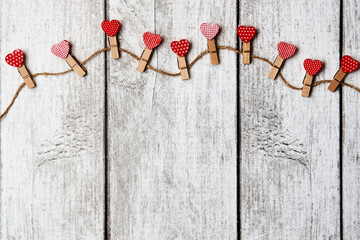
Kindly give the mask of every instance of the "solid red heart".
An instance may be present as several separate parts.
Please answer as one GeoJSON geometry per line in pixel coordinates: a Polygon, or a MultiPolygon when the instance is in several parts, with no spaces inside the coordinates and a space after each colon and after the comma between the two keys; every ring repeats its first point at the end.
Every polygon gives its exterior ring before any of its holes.
{"type": "Polygon", "coordinates": [[[54,44],[51,48],[51,52],[56,56],[62,58],[66,58],[68,55],[70,47],[68,41],[64,40],[57,44],[54,44]]]}
{"type": "Polygon", "coordinates": [[[156,34],[152,34],[151,32],[145,32],[143,35],[143,40],[145,44],[148,49],[152,49],[156,47],[160,44],[161,40],[161,38],[160,36],[156,34]]]}
{"type": "Polygon", "coordinates": [[[189,48],[189,41],[185,39],[183,39],[179,41],[173,41],[170,46],[173,52],[177,54],[179,56],[184,56],[187,52],[189,48]]]}
{"type": "Polygon", "coordinates": [[[344,73],[348,73],[356,70],[359,66],[359,62],[351,58],[350,56],[346,55],[342,57],[341,62],[341,68],[344,73]]]}
{"type": "Polygon", "coordinates": [[[294,55],[295,51],[296,51],[296,47],[295,46],[291,44],[287,44],[286,42],[279,42],[277,48],[278,46],[278,52],[281,58],[283,59],[287,59],[294,55]]]}
{"type": "Polygon", "coordinates": [[[306,71],[310,76],[314,76],[316,74],[321,70],[322,66],[322,62],[319,60],[306,59],[303,64],[306,71]]]}
{"type": "Polygon", "coordinates": [[[108,21],[103,21],[101,25],[101,26],[103,30],[107,35],[111,37],[115,36],[118,31],[120,27],[120,22],[117,20],[111,20],[110,22],[108,21]]]}
{"type": "Polygon", "coordinates": [[[217,34],[219,30],[219,25],[217,24],[212,24],[202,23],[200,27],[200,29],[203,35],[209,40],[213,39],[217,34]]]}
{"type": "Polygon", "coordinates": [[[19,49],[17,49],[13,51],[14,52],[7,55],[6,54],[5,60],[8,64],[14,67],[21,67],[23,64],[23,57],[24,59],[23,52],[19,49]]]}
{"type": "Polygon", "coordinates": [[[252,26],[247,27],[245,26],[239,26],[237,30],[237,33],[241,40],[246,43],[250,41],[255,35],[256,33],[256,29],[252,26]]]}

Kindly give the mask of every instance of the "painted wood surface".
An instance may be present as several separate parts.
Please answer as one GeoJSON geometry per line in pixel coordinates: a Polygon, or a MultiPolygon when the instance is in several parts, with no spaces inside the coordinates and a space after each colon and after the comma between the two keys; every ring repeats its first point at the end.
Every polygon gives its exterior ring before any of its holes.
{"type": "MultiPolygon", "coordinates": [[[[251,65],[247,66],[240,64],[240,103],[241,139],[240,143],[241,155],[241,187],[240,191],[241,201],[241,239],[339,239],[340,235],[339,148],[339,93],[330,94],[325,85],[315,88],[310,98],[301,98],[301,91],[295,91],[285,87],[280,78],[273,80],[266,77],[272,67],[255,59],[251,65]]],[[[319,59],[325,62],[325,68],[316,76],[318,80],[331,77],[338,70],[339,56],[339,1],[318,1],[250,1],[240,1],[240,24],[253,25],[258,29],[258,33],[252,44],[255,55],[260,55],[274,61],[277,55],[276,45],[280,41],[291,43],[298,47],[297,53],[286,61],[281,71],[291,84],[301,87],[305,72],[302,65],[305,58],[319,59]]]]}
{"type": "MultiPolygon", "coordinates": [[[[1,198],[0,239],[331,239],[360,239],[359,142],[359,94],[348,87],[330,94],[326,84],[316,87],[309,98],[301,98],[301,91],[294,91],[284,86],[279,78],[274,81],[267,78],[271,66],[254,58],[249,66],[242,65],[242,57],[223,49],[219,54],[220,65],[211,66],[209,55],[205,56],[190,69],[190,80],[182,81],[180,77],[169,77],[147,70],[143,73],[136,72],[137,62],[123,52],[118,60],[111,59],[109,52],[98,56],[85,65],[89,75],[80,79],[74,72],[62,76],[36,77],[37,87],[32,90],[24,89],[10,112],[1,122],[1,198]]],[[[171,41],[187,38],[190,42],[190,50],[186,57],[189,64],[207,46],[198,26],[204,22],[216,22],[222,28],[216,40],[218,45],[240,47],[236,31],[237,25],[254,25],[259,32],[252,42],[253,54],[275,60],[277,54],[276,45],[281,39],[299,47],[296,55],[288,60],[281,71],[291,84],[301,86],[305,72],[302,63],[305,58],[324,60],[324,69],[316,76],[316,80],[331,79],[338,69],[341,54],[348,54],[360,61],[357,27],[359,20],[359,5],[356,0],[344,0],[340,16],[340,1],[252,1],[248,0],[204,1],[130,1],[120,0],[72,1],[14,1],[0,2],[0,58],[19,47],[25,52],[25,63],[31,73],[46,71],[57,72],[69,68],[65,62],[50,53],[51,45],[65,39],[71,42],[71,53],[81,61],[108,43],[100,27],[102,19],[117,19],[122,23],[119,35],[120,46],[140,56],[145,47],[141,36],[146,31],[155,32],[163,37],[163,42],[155,50],[150,62],[152,66],[172,72],[178,72],[176,56],[169,47],[171,41]]],[[[1,111],[5,108],[22,79],[16,70],[2,61],[0,65],[1,111]]],[[[356,85],[360,72],[354,72],[345,81],[356,85]]]]}
{"type": "MultiPolygon", "coordinates": [[[[360,239],[360,119],[360,112],[358,104],[360,100],[359,94],[351,89],[342,88],[342,106],[343,110],[342,115],[343,126],[342,131],[342,150],[343,156],[342,160],[343,166],[342,170],[343,188],[343,231],[344,239],[360,239]]],[[[343,4],[343,44],[342,51],[343,55],[349,55],[360,62],[360,41],[358,28],[360,20],[360,5],[358,1],[354,0],[346,0],[343,4]]],[[[358,70],[349,74],[345,82],[359,86],[360,71],[358,70]]]]}
{"type": "MultiPolygon", "coordinates": [[[[1,239],[101,239],[104,234],[104,148],[103,144],[104,94],[104,57],[99,56],[87,64],[88,76],[81,79],[73,72],[62,76],[36,77],[37,88],[30,90],[24,88],[9,115],[1,121],[1,239]]],[[[52,45],[66,39],[71,42],[71,53],[81,61],[103,46],[104,38],[99,20],[103,18],[104,10],[104,1],[54,1],[17,1],[1,1],[0,11],[1,21],[1,109],[5,108],[22,79],[16,69],[4,63],[4,56],[15,49],[20,48],[24,51],[26,65],[31,73],[47,71],[56,72],[68,69],[67,62],[51,54],[50,49],[52,45]]]]}

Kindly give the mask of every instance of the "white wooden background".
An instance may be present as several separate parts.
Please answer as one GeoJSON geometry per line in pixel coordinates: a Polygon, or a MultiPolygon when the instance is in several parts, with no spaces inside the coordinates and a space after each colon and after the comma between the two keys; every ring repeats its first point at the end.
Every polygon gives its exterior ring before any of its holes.
{"type": "MultiPolygon", "coordinates": [[[[241,57],[230,51],[220,50],[220,65],[211,66],[208,54],[191,68],[189,82],[151,72],[140,73],[135,70],[138,63],[124,53],[119,60],[113,60],[105,52],[85,65],[89,75],[80,79],[75,73],[36,78],[37,87],[32,90],[24,89],[9,113],[1,122],[1,206],[0,231],[1,239],[276,239],[360,239],[360,94],[348,88],[330,94],[325,84],[315,88],[310,98],[301,98],[301,92],[286,88],[279,79],[274,81],[267,78],[270,66],[256,59],[248,66],[242,65],[241,57]]],[[[67,69],[67,63],[51,54],[50,47],[64,39],[70,40],[72,54],[81,60],[108,44],[99,24],[105,19],[118,19],[122,24],[119,36],[121,47],[140,55],[143,49],[142,34],[148,30],[163,36],[163,43],[156,49],[151,64],[155,67],[177,73],[176,55],[169,48],[170,41],[188,38],[192,46],[187,56],[189,62],[206,48],[206,41],[198,29],[202,22],[216,22],[222,27],[216,41],[220,45],[240,47],[236,29],[238,25],[254,25],[259,32],[252,42],[254,54],[274,60],[277,54],[276,45],[281,40],[295,44],[298,48],[296,55],[287,61],[282,72],[291,84],[300,86],[305,73],[302,63],[305,58],[315,58],[324,61],[324,68],[316,79],[331,79],[339,67],[340,56],[348,54],[360,61],[360,40],[359,35],[360,5],[357,0],[278,1],[274,0],[222,0],[197,1],[185,0],[150,1],[100,0],[1,0],[0,5],[0,58],[20,47],[25,53],[27,67],[33,73],[45,71],[57,72],[67,69]]],[[[17,71],[2,60],[0,64],[1,94],[1,111],[5,108],[22,80],[17,71]]],[[[360,71],[348,75],[346,82],[360,86],[360,71]]]]}

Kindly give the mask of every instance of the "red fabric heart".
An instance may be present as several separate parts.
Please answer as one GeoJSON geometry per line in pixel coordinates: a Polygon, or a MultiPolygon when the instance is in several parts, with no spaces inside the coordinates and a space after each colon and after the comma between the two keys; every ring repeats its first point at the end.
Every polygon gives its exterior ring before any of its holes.
{"type": "Polygon", "coordinates": [[[250,41],[255,35],[256,33],[256,29],[252,26],[247,27],[245,26],[239,26],[237,30],[237,33],[241,40],[246,43],[250,41]]]}
{"type": "Polygon", "coordinates": [[[200,29],[203,35],[209,40],[213,39],[217,34],[219,30],[219,25],[217,24],[212,24],[202,23],[200,27],[200,29]]]}
{"type": "Polygon", "coordinates": [[[152,49],[156,47],[160,44],[161,40],[161,38],[160,36],[156,34],[152,34],[151,32],[145,32],[143,35],[143,40],[145,44],[148,49],[152,49]]]}
{"type": "Polygon", "coordinates": [[[183,39],[179,41],[173,41],[170,46],[173,52],[177,54],[179,56],[184,56],[187,52],[189,48],[189,41],[185,39],[183,39]]]}
{"type": "Polygon", "coordinates": [[[24,58],[22,50],[18,49],[17,49],[13,51],[14,52],[7,55],[6,54],[5,60],[8,64],[14,67],[21,67],[23,64],[23,58],[24,58]]]}
{"type": "Polygon", "coordinates": [[[278,52],[282,59],[287,59],[294,55],[295,51],[296,51],[296,47],[295,46],[291,44],[287,44],[286,42],[281,42],[277,44],[278,50],[278,52]]]}
{"type": "Polygon", "coordinates": [[[341,62],[341,68],[344,73],[348,73],[356,70],[359,66],[359,62],[351,58],[350,56],[346,55],[342,57],[341,62]]]}
{"type": "Polygon", "coordinates": [[[310,76],[314,76],[316,74],[321,70],[322,66],[322,62],[319,60],[306,59],[303,64],[306,71],[310,76]]]}
{"type": "Polygon", "coordinates": [[[103,21],[101,25],[101,26],[103,30],[107,35],[111,37],[115,36],[118,31],[120,27],[120,22],[117,20],[111,20],[110,22],[108,21],[103,21]]]}
{"type": "Polygon", "coordinates": [[[57,44],[54,44],[51,48],[51,52],[56,56],[62,58],[66,58],[68,55],[70,47],[68,41],[64,40],[57,44]]]}

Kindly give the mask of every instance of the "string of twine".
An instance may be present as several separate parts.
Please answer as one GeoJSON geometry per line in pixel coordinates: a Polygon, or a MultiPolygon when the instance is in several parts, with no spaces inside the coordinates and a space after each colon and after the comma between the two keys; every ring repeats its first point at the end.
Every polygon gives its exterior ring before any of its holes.
{"type": "MultiPolygon", "coordinates": [[[[8,113],[10,109],[13,105],[20,92],[26,84],[22,82],[16,91],[10,103],[3,113],[0,116],[0,120],[8,113]]],[[[176,73],[170,73],[160,69],[154,68],[149,63],[146,67],[153,71],[161,74],[174,77],[175,76],[180,76],[180,72],[176,73]]],[[[62,75],[73,71],[73,68],[68,70],[56,73],[46,72],[42,72],[31,75],[32,78],[43,75],[45,76],[56,75],[62,75]]],[[[304,87],[297,87],[289,83],[279,71],[278,75],[284,84],[286,86],[292,89],[297,90],[302,90],[304,87]]],[[[108,48],[104,48],[97,51],[79,64],[84,65],[94,57],[100,53],[105,52],[110,50],[109,46],[108,48]]],[[[199,60],[210,51],[204,49],[188,66],[189,69],[199,60]]],[[[226,46],[217,46],[218,49],[224,49],[232,51],[239,54],[242,54],[242,51],[239,50],[232,47],[226,46]]],[[[138,56],[131,52],[123,48],[119,48],[119,51],[123,52],[129,55],[138,61],[141,59],[138,56]]],[[[252,58],[261,60],[267,63],[272,66],[273,64],[271,61],[265,58],[254,55],[251,55],[252,58]]],[[[322,84],[329,83],[333,80],[321,80],[317,81],[310,86],[314,87],[322,84]]],[[[350,84],[343,82],[339,82],[343,86],[350,87],[360,93],[360,88],[354,86],[350,84]]]]}

